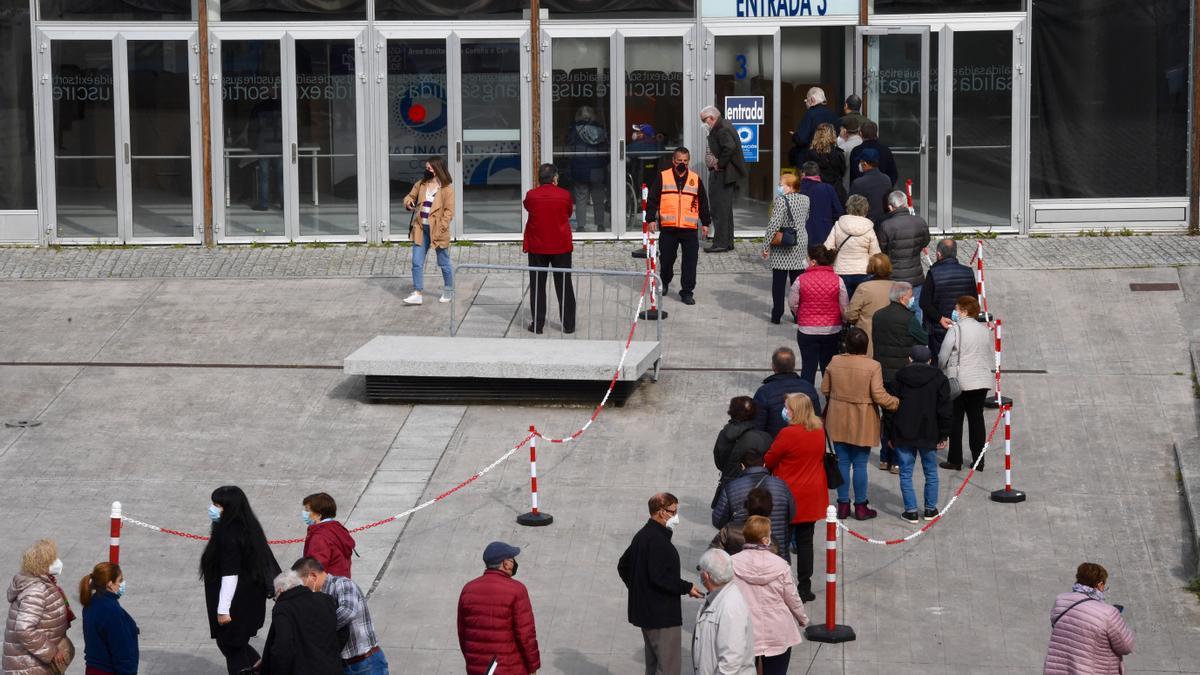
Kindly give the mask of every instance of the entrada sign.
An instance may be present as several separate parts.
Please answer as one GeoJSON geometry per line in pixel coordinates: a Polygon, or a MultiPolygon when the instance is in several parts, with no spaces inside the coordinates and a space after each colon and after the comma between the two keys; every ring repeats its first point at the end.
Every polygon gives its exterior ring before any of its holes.
{"type": "Polygon", "coordinates": [[[771,18],[793,18],[835,16],[857,16],[859,12],[859,0],[702,0],[702,17],[771,18]]]}

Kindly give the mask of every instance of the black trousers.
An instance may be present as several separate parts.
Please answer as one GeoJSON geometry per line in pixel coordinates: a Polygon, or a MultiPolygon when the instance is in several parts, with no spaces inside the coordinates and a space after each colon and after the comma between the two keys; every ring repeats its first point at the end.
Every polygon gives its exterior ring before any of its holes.
{"type": "Polygon", "coordinates": [[[983,413],[983,406],[988,393],[988,389],[976,389],[962,392],[953,402],[953,414],[947,461],[952,464],[961,465],[963,461],[963,445],[962,441],[964,421],[964,416],[967,420],[969,443],[973,464],[984,445],[987,433],[983,413]]]}
{"type": "Polygon", "coordinates": [[[663,286],[662,293],[666,295],[667,290],[674,277],[674,267],[678,248],[682,248],[681,281],[680,296],[691,296],[695,288],[699,246],[698,229],[664,227],[660,230],[658,243],[659,249],[660,274],[663,286]]]}
{"type": "Polygon", "coordinates": [[[772,321],[779,321],[782,317],[785,309],[787,292],[803,270],[784,270],[772,269],[772,302],[771,317],[772,321]]]}
{"type": "Polygon", "coordinates": [[[242,670],[254,666],[258,661],[260,657],[259,653],[247,643],[236,645],[223,645],[218,642],[218,647],[226,659],[228,675],[238,675],[242,670]]]}
{"type": "Polygon", "coordinates": [[[839,339],[839,334],[819,335],[811,335],[797,331],[797,339],[801,360],[801,366],[800,377],[815,386],[815,376],[818,370],[824,375],[827,366],[833,357],[837,354],[839,339]]]}
{"type": "MultiPolygon", "coordinates": [[[[552,272],[553,281],[561,319],[564,332],[573,332],[575,328],[576,302],[570,273],[552,272]]],[[[540,331],[544,328],[546,312],[546,280],[549,273],[530,271],[530,279],[535,329],[540,331]]],[[[560,254],[528,254],[528,264],[532,267],[548,267],[569,269],[572,265],[572,254],[569,252],[560,254]]]]}
{"type": "Polygon", "coordinates": [[[723,248],[732,248],[734,244],[734,224],[733,209],[737,196],[739,184],[735,183],[726,184],[724,171],[709,171],[708,195],[715,231],[712,235],[714,247],[723,248]]]}
{"type": "Polygon", "coordinates": [[[812,592],[811,579],[814,570],[813,551],[813,541],[816,522],[811,522],[792,524],[791,528],[793,540],[796,544],[797,554],[796,576],[797,582],[797,590],[802,596],[812,592]]]}

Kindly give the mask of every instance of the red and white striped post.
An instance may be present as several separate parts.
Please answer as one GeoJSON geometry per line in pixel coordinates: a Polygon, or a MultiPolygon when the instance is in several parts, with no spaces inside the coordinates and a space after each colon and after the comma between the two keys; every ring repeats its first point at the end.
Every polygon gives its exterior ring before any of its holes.
{"type": "Polygon", "coordinates": [[[984,246],[982,240],[978,240],[975,255],[973,256],[975,264],[976,290],[981,305],[984,321],[990,322],[992,317],[988,310],[984,266],[984,246]]]}
{"type": "Polygon", "coordinates": [[[912,209],[914,204],[913,197],[913,179],[906,179],[905,190],[907,198],[907,205],[909,209],[912,209]]]}
{"type": "Polygon", "coordinates": [[[1004,503],[1018,503],[1026,500],[1026,494],[1022,491],[1013,489],[1012,484],[1011,424],[1011,405],[1005,405],[1000,412],[1004,417],[1005,455],[1005,489],[993,491],[990,496],[993,501],[1004,503]]]}
{"type": "Polygon", "coordinates": [[[1006,407],[1012,407],[1012,399],[1004,398],[1001,394],[1002,337],[1002,320],[996,319],[992,324],[993,328],[995,347],[994,351],[995,357],[994,369],[995,383],[995,394],[994,399],[986,399],[984,405],[988,408],[1002,410],[1006,407]]]}
{"type": "Polygon", "coordinates": [[[827,509],[826,523],[827,527],[826,538],[826,620],[824,624],[812,624],[806,627],[805,634],[810,641],[829,643],[840,643],[856,640],[855,631],[850,626],[836,624],[837,556],[838,525],[836,508],[830,505],[827,509]]]}
{"type": "Polygon", "coordinates": [[[517,517],[518,524],[529,526],[544,526],[553,523],[553,517],[549,514],[539,511],[538,504],[537,474],[536,463],[536,447],[538,437],[536,427],[532,425],[529,428],[531,434],[530,443],[531,489],[531,499],[532,507],[529,513],[522,514],[517,517]]]}
{"type": "Polygon", "coordinates": [[[643,245],[646,262],[647,273],[651,275],[649,288],[650,302],[650,308],[639,312],[639,319],[646,320],[666,319],[669,313],[664,310],[660,310],[657,305],[658,297],[661,290],[657,285],[658,259],[657,240],[654,233],[650,232],[647,220],[648,187],[644,182],[641,187],[641,204],[643,227],[643,245]]]}
{"type": "Polygon", "coordinates": [[[109,562],[115,564],[119,564],[120,543],[120,536],[122,520],[122,509],[120,501],[114,501],[111,506],[110,523],[110,533],[109,562]]]}

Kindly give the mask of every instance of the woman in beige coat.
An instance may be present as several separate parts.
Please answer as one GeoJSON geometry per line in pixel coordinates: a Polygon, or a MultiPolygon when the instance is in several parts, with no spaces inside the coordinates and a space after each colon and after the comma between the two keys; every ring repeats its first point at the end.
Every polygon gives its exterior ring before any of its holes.
{"type": "Polygon", "coordinates": [[[449,251],[451,240],[451,223],[455,214],[455,196],[451,178],[441,157],[435,156],[426,160],[424,176],[412,188],[404,200],[404,207],[413,213],[410,229],[410,237],[412,241],[412,267],[414,292],[404,299],[404,304],[419,305],[423,303],[425,261],[431,244],[436,250],[437,262],[443,276],[444,288],[439,302],[448,303],[453,295],[453,273],[449,251]]]}
{"type": "Polygon", "coordinates": [[[868,506],[868,480],[867,467],[871,449],[880,439],[880,420],[877,406],[893,412],[898,408],[899,400],[884,390],[881,365],[866,355],[868,337],[860,328],[850,327],[846,339],[846,353],[834,357],[827,368],[821,383],[821,391],[827,397],[825,429],[838,457],[843,483],[837,490],[838,496],[837,512],[840,519],[846,518],[850,511],[850,484],[853,480],[855,519],[864,520],[877,516],[877,512],[868,506]]]}
{"type": "Polygon", "coordinates": [[[858,285],[867,280],[867,268],[870,256],[882,252],[874,228],[874,223],[866,217],[869,209],[868,199],[861,195],[851,195],[846,202],[846,214],[837,219],[824,244],[826,248],[836,251],[836,261],[833,269],[844,281],[848,293],[852,298],[858,285]]]}
{"type": "Polygon", "coordinates": [[[54,577],[62,572],[62,561],[58,560],[56,543],[51,540],[39,540],[23,553],[20,573],[14,576],[6,595],[10,605],[5,628],[2,664],[3,675],[53,675],[64,672],[74,654],[73,646],[65,637],[72,617],[64,595],[54,577]]]}
{"type": "MultiPolygon", "coordinates": [[[[871,256],[867,269],[870,280],[860,284],[851,299],[844,317],[846,321],[862,329],[869,336],[871,335],[874,313],[890,304],[889,294],[891,287],[892,266],[889,257],[881,252],[871,256]]],[[[867,356],[873,356],[873,345],[868,344],[867,356]]]]}

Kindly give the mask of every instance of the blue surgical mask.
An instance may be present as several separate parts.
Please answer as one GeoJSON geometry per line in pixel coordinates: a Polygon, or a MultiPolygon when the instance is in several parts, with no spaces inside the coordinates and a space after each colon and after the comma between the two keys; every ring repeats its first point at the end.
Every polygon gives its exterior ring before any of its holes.
{"type": "Polygon", "coordinates": [[[214,505],[210,505],[208,508],[208,514],[211,521],[215,523],[220,521],[221,515],[221,509],[214,505]]]}
{"type": "Polygon", "coordinates": [[[791,420],[789,408],[785,407],[781,409],[781,416],[784,421],[789,424],[791,420]]]}
{"type": "Polygon", "coordinates": [[[960,318],[960,312],[956,309],[952,311],[950,318],[952,322],[958,322],[960,318]]]}
{"type": "Polygon", "coordinates": [[[117,597],[121,597],[125,594],[126,588],[126,584],[125,580],[121,580],[117,593],[117,597]]]}
{"type": "Polygon", "coordinates": [[[302,518],[306,525],[311,526],[317,522],[312,519],[310,513],[306,510],[302,510],[302,518]]]}
{"type": "Polygon", "coordinates": [[[906,307],[910,310],[914,309],[916,305],[916,301],[914,297],[910,297],[906,303],[906,307]]]}
{"type": "Polygon", "coordinates": [[[782,197],[786,194],[784,186],[780,185],[776,187],[776,190],[777,194],[782,197]]]}

